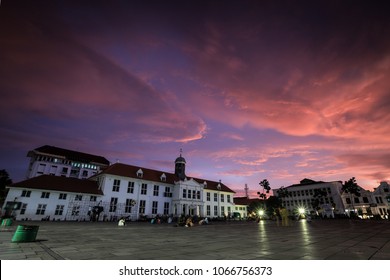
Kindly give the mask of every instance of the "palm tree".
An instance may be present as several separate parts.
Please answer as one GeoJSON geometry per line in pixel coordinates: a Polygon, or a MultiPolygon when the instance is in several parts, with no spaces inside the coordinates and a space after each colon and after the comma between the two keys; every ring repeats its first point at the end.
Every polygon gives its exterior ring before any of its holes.
{"type": "MultiPolygon", "coordinates": [[[[361,196],[360,191],[360,187],[357,185],[355,177],[353,177],[347,181],[346,180],[342,186],[342,191],[349,194],[350,199],[352,204],[352,209],[354,210],[354,203],[351,195],[359,197],[361,196]]],[[[356,214],[355,213],[353,210],[354,214],[356,214]]]]}

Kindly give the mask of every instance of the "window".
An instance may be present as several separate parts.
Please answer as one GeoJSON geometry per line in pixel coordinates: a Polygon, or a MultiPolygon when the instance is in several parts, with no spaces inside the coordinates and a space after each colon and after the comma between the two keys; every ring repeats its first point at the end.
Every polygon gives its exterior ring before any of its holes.
{"type": "Polygon", "coordinates": [[[90,201],[96,202],[97,198],[97,196],[95,196],[91,195],[90,197],[90,201]]]}
{"type": "Polygon", "coordinates": [[[224,194],[221,194],[220,197],[221,198],[221,202],[224,202],[224,194]]]}
{"type": "Polygon", "coordinates": [[[147,184],[143,183],[141,187],[141,195],[146,195],[147,193],[147,184]]]}
{"type": "Polygon", "coordinates": [[[135,201],[132,199],[126,199],[125,212],[126,213],[131,213],[133,205],[135,204],[135,201]]]}
{"type": "Polygon", "coordinates": [[[75,197],[75,201],[82,201],[82,195],[76,195],[75,197]]]}
{"type": "Polygon", "coordinates": [[[128,182],[127,194],[128,193],[134,193],[134,182],[128,182]]]}
{"type": "Polygon", "coordinates": [[[231,207],[230,206],[226,209],[228,209],[228,214],[230,217],[231,213],[231,207]]]}
{"type": "Polygon", "coordinates": [[[55,214],[53,214],[57,216],[59,215],[63,215],[64,205],[57,205],[55,210],[55,214]]]}
{"type": "Polygon", "coordinates": [[[119,192],[120,186],[120,180],[116,179],[114,179],[112,191],[115,192],[119,192]]]}
{"type": "Polygon", "coordinates": [[[170,207],[169,202],[164,202],[164,213],[162,214],[167,215],[169,215],[169,205],[170,207]]]}
{"type": "Polygon", "coordinates": [[[169,187],[165,187],[165,190],[164,197],[172,197],[171,188],[169,187]]]}
{"type": "Polygon", "coordinates": [[[363,201],[364,203],[368,203],[368,198],[367,197],[363,197],[363,201]]]}
{"type": "Polygon", "coordinates": [[[157,201],[153,201],[152,204],[152,214],[157,214],[158,206],[158,202],[157,201]]]}
{"type": "Polygon", "coordinates": [[[49,174],[53,176],[55,176],[57,171],[57,168],[59,167],[52,165],[54,166],[51,166],[49,174]]]}
{"type": "Polygon", "coordinates": [[[201,195],[200,191],[197,191],[197,199],[200,200],[201,199],[201,195]]]}
{"type": "Polygon", "coordinates": [[[71,169],[71,171],[70,176],[73,177],[78,177],[79,173],[79,170],[77,169],[71,169]]]}
{"type": "Polygon", "coordinates": [[[153,196],[158,196],[159,194],[159,186],[158,185],[154,185],[153,196]]]}
{"type": "Polygon", "coordinates": [[[24,197],[30,197],[31,195],[31,191],[23,190],[21,196],[24,197]]]}
{"type": "Polygon", "coordinates": [[[46,206],[48,205],[44,204],[38,204],[37,210],[36,211],[36,215],[43,215],[45,214],[46,206]]]}
{"type": "Polygon", "coordinates": [[[63,167],[62,170],[61,174],[64,175],[66,175],[68,172],[68,168],[67,167],[63,167]]]}
{"type": "Polygon", "coordinates": [[[42,192],[41,197],[42,198],[49,198],[50,194],[50,192],[42,192]]]}
{"type": "Polygon", "coordinates": [[[23,203],[20,210],[20,215],[26,214],[25,213],[25,212],[27,208],[27,204],[23,203]]]}
{"type": "Polygon", "coordinates": [[[60,193],[59,195],[59,199],[62,200],[66,200],[67,196],[67,194],[65,193],[60,193]]]}
{"type": "Polygon", "coordinates": [[[214,202],[217,202],[218,200],[218,194],[216,193],[214,193],[214,202]]]}
{"type": "Polygon", "coordinates": [[[146,202],[145,200],[140,200],[139,205],[139,214],[145,214],[145,210],[146,202]]]}
{"type": "Polygon", "coordinates": [[[351,199],[350,198],[346,198],[346,202],[347,204],[351,204],[351,199]]]}
{"type": "Polygon", "coordinates": [[[207,192],[206,195],[206,199],[207,201],[211,201],[210,195],[211,197],[210,192],[207,192]]]}
{"type": "Polygon", "coordinates": [[[84,177],[88,177],[88,171],[87,170],[83,170],[82,176],[84,177]]]}
{"type": "Polygon", "coordinates": [[[221,214],[224,215],[225,215],[225,207],[223,206],[221,206],[221,214]]]}
{"type": "Polygon", "coordinates": [[[214,216],[218,216],[218,206],[214,206],[214,216]]]}
{"type": "Polygon", "coordinates": [[[110,212],[116,212],[117,207],[118,199],[117,197],[112,197],[110,203],[109,213],[110,212]]]}
{"type": "Polygon", "coordinates": [[[360,203],[360,201],[358,197],[355,197],[354,200],[355,203],[360,203]]]}
{"type": "Polygon", "coordinates": [[[187,190],[185,189],[183,189],[183,198],[186,198],[187,196],[187,190]]]}
{"type": "Polygon", "coordinates": [[[211,209],[210,205],[207,205],[206,210],[206,215],[209,216],[211,215],[211,209]]]}
{"type": "Polygon", "coordinates": [[[70,215],[75,216],[79,216],[80,208],[80,206],[73,206],[72,210],[72,214],[70,215]]]}

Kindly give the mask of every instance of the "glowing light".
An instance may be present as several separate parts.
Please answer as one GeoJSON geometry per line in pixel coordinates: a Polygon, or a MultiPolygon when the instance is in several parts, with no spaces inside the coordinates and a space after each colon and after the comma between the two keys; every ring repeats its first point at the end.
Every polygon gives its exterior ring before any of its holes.
{"type": "Polygon", "coordinates": [[[264,210],[259,210],[259,216],[263,216],[264,214],[264,210]]]}
{"type": "Polygon", "coordinates": [[[300,207],[299,209],[298,207],[298,213],[300,214],[304,214],[305,212],[305,208],[300,207]]]}

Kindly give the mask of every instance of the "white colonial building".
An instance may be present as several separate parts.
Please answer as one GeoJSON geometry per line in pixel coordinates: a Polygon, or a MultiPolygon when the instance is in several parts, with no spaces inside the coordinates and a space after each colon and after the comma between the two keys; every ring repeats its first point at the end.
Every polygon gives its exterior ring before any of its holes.
{"type": "Polygon", "coordinates": [[[390,215],[390,185],[386,182],[380,182],[380,185],[376,188],[374,190],[372,194],[373,201],[372,208],[374,208],[374,213],[379,215],[383,218],[388,219],[390,215]]]}
{"type": "Polygon", "coordinates": [[[333,215],[350,216],[352,212],[362,219],[378,217],[376,218],[388,219],[390,211],[390,185],[386,182],[381,182],[379,186],[373,192],[366,190],[358,185],[360,196],[345,192],[342,189],[343,186],[341,181],[326,182],[303,179],[300,183],[283,188],[273,190],[275,196],[281,198],[283,207],[286,207],[291,216],[297,214],[299,208],[304,208],[307,213],[318,214],[324,213],[333,215]],[[316,193],[321,194],[316,196],[316,193]]]}
{"type": "Polygon", "coordinates": [[[359,217],[364,219],[368,218],[379,217],[383,219],[388,219],[390,210],[390,185],[386,182],[381,182],[379,186],[372,192],[359,187],[359,191],[360,195],[358,196],[348,193],[341,193],[342,199],[345,205],[346,213],[349,216],[352,211],[359,217]]]}
{"type": "Polygon", "coordinates": [[[9,190],[6,200],[4,211],[12,214],[18,220],[26,219],[33,220],[88,220],[97,218],[99,220],[115,220],[121,217],[126,217],[132,220],[136,220],[161,216],[170,216],[177,217],[183,215],[199,216],[212,218],[232,215],[234,209],[233,196],[235,192],[222,183],[203,179],[187,177],[185,173],[186,161],[181,155],[175,160],[175,172],[172,173],[119,163],[111,165],[88,179],[80,179],[58,176],[63,174],[54,173],[31,178],[8,186],[9,190]]]}
{"type": "Polygon", "coordinates": [[[282,201],[282,205],[289,211],[290,215],[294,215],[298,213],[298,208],[304,208],[308,212],[313,214],[318,212],[313,205],[315,204],[315,200],[318,199],[318,204],[319,208],[332,212],[332,216],[335,214],[345,214],[345,208],[341,196],[342,183],[338,181],[329,182],[315,181],[308,179],[303,179],[299,184],[295,184],[282,189],[277,189],[273,190],[274,195],[280,197],[282,201]],[[321,195],[316,197],[315,193],[321,193],[321,195]]]}
{"type": "Polygon", "coordinates": [[[30,161],[27,173],[26,178],[30,178],[46,174],[50,175],[68,177],[83,179],[88,178],[98,173],[103,169],[109,166],[109,161],[101,156],[94,155],[80,152],[47,145],[28,151],[27,157],[30,157],[30,161]]]}

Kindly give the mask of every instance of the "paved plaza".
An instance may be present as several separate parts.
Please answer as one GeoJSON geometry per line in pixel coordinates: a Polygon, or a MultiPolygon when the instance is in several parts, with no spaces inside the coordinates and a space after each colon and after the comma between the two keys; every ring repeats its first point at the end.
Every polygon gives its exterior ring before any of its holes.
{"type": "Polygon", "coordinates": [[[314,220],[309,223],[305,220],[291,222],[291,226],[287,227],[277,226],[275,221],[263,221],[259,223],[242,221],[216,222],[206,226],[184,227],[176,227],[171,224],[151,224],[144,222],[130,222],[124,227],[118,227],[116,223],[108,222],[16,222],[12,225],[1,229],[0,234],[0,259],[5,260],[35,259],[48,260],[166,260],[255,260],[259,259],[268,260],[390,260],[390,221],[350,220],[314,220]],[[18,224],[39,225],[39,231],[35,242],[15,243],[10,242],[18,224]]]}

